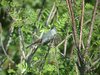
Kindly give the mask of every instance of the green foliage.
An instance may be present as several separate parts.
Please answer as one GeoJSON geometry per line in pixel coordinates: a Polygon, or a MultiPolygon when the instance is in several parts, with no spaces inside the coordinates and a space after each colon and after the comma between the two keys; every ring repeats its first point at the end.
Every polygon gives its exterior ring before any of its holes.
{"type": "MultiPolygon", "coordinates": [[[[11,0],[11,2],[8,0],[2,0],[0,4],[5,8],[9,9],[9,13],[12,18],[13,16],[14,21],[12,25],[11,23],[11,27],[14,27],[15,29],[12,36],[13,41],[11,43],[9,47],[9,51],[8,52],[11,57],[12,58],[18,62],[14,64],[16,66],[10,67],[12,68],[7,67],[6,71],[5,70],[0,71],[0,75],[7,75],[5,74],[6,72],[9,74],[19,75],[21,74],[28,75],[27,73],[31,73],[30,75],[76,75],[77,71],[76,60],[77,62],[77,52],[75,47],[71,56],[72,57],[68,56],[72,53],[69,53],[70,49],[71,51],[73,40],[71,36],[70,38],[67,43],[68,43],[66,47],[67,47],[67,52],[65,53],[69,55],[66,56],[64,57],[60,54],[64,52],[64,43],[57,47],[66,37],[67,36],[71,34],[72,34],[72,25],[69,12],[66,3],[66,1],[62,0],[46,0],[46,2],[43,7],[42,2],[44,0],[11,0]],[[31,63],[26,63],[26,60],[21,60],[24,58],[21,58],[21,52],[20,50],[18,29],[20,26],[23,36],[25,51],[26,56],[27,54],[31,49],[26,47],[38,39],[39,39],[43,32],[47,32],[54,27],[56,27],[58,36],[56,42],[61,41],[55,45],[54,46],[54,41],[51,45],[52,40],[50,43],[42,45],[40,43],[36,52],[32,57],[31,63]],[[48,26],[45,24],[51,11],[54,1],[57,8],[57,11],[55,16],[54,17],[54,18],[48,26]],[[41,12],[40,16],[39,17],[39,12],[40,10],[41,12]],[[41,8],[43,8],[42,11],[41,11],[41,8]]],[[[89,49],[90,53],[90,57],[85,57],[86,60],[88,61],[88,59],[91,63],[95,60],[91,60],[97,58],[100,54],[100,24],[99,26],[100,22],[99,15],[100,17],[99,10],[97,11],[96,20],[94,25],[94,29],[93,31],[91,44],[89,49]]],[[[83,30],[83,40],[84,46],[86,46],[88,34],[90,26],[90,21],[87,23],[84,22],[88,22],[86,21],[91,20],[93,7],[95,6],[91,5],[93,4],[87,3],[85,5],[85,12],[83,30]]],[[[79,28],[79,23],[81,12],[81,5],[80,7],[81,1],[79,0],[77,0],[74,8],[74,12],[77,29],[79,28]]],[[[97,69],[100,65],[100,64],[97,64],[96,67],[97,69]]],[[[7,66],[9,63],[8,61],[7,66]]],[[[78,34],[79,32],[79,30],[78,30],[78,34]]],[[[1,65],[1,61],[0,63],[1,65]]],[[[74,7],[74,4],[73,5],[74,7]]]]}

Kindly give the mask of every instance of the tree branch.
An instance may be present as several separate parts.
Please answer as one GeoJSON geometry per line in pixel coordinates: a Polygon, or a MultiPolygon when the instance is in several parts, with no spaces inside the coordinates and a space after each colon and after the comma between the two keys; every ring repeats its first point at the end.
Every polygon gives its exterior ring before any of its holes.
{"type": "Polygon", "coordinates": [[[83,27],[84,15],[84,0],[82,0],[82,8],[81,15],[81,19],[80,23],[81,21],[80,28],[80,34],[79,45],[79,49],[81,49],[82,41],[82,31],[83,27]]]}
{"type": "Polygon", "coordinates": [[[74,13],[72,7],[71,0],[66,0],[66,2],[67,2],[70,13],[72,22],[72,27],[74,39],[76,47],[78,48],[78,40],[76,27],[75,18],[74,13]]]}
{"type": "Polygon", "coordinates": [[[6,51],[7,51],[4,46],[3,43],[2,34],[3,30],[2,32],[2,26],[0,22],[0,43],[3,51],[6,57],[13,63],[14,63],[14,62],[7,53],[6,51]]]}
{"type": "Polygon", "coordinates": [[[21,30],[20,26],[18,29],[19,37],[20,48],[21,54],[22,52],[22,56],[25,60],[25,51],[24,53],[25,49],[24,46],[24,42],[23,35],[21,31],[21,30]]]}
{"type": "Polygon", "coordinates": [[[46,22],[46,26],[50,25],[49,24],[53,19],[57,11],[57,9],[55,3],[54,3],[49,16],[48,17],[47,21],[46,22]]]}
{"type": "Polygon", "coordinates": [[[88,37],[87,43],[85,51],[85,54],[89,53],[88,52],[89,46],[90,48],[90,43],[93,30],[93,27],[96,15],[96,12],[98,4],[98,0],[96,0],[96,2],[94,8],[92,17],[91,22],[90,29],[88,37]]]}

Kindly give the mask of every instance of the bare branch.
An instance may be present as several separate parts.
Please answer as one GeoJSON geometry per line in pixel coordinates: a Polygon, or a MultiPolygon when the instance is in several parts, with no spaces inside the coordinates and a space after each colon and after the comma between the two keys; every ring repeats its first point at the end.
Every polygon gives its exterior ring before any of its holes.
{"type": "Polygon", "coordinates": [[[75,18],[74,13],[72,7],[71,0],[66,0],[66,2],[67,2],[70,13],[72,22],[72,27],[74,39],[76,47],[78,48],[78,40],[76,27],[75,18]]]}
{"type": "Polygon", "coordinates": [[[24,41],[22,32],[20,27],[18,28],[19,38],[20,48],[21,54],[22,52],[22,56],[25,60],[25,53],[24,50],[25,52],[24,48],[25,50],[24,45],[24,41]]]}
{"type": "Polygon", "coordinates": [[[87,55],[88,51],[90,44],[92,34],[93,30],[93,27],[96,15],[96,12],[98,4],[98,0],[96,0],[96,4],[95,4],[92,17],[91,22],[90,29],[88,37],[87,43],[85,51],[85,55],[86,53],[87,55]]]}
{"type": "Polygon", "coordinates": [[[14,29],[13,25],[12,27],[11,25],[10,29],[9,33],[10,31],[8,39],[6,46],[5,47],[7,51],[10,44],[12,41],[12,36],[14,29]]]}
{"type": "Polygon", "coordinates": [[[27,62],[28,63],[30,63],[30,61],[32,57],[35,53],[37,50],[39,45],[33,45],[31,49],[28,53],[25,59],[27,62]]]}
{"type": "Polygon", "coordinates": [[[89,23],[90,21],[91,23],[91,19],[87,20],[83,25],[83,26],[89,23]]]}
{"type": "MultiPolygon", "coordinates": [[[[71,0],[66,0],[66,2],[68,2],[69,9],[71,14],[72,26],[73,35],[75,43],[77,50],[78,57],[79,63],[80,63],[82,68],[86,67],[84,66],[85,64],[83,57],[78,45],[78,39],[76,27],[75,18],[74,13],[72,7],[71,0]]],[[[79,70],[81,70],[80,67],[79,68],[79,70]]],[[[78,62],[76,63],[79,65],[78,62]]]]}
{"type": "Polygon", "coordinates": [[[37,17],[37,20],[35,21],[40,21],[42,12],[45,4],[46,2],[46,0],[42,0],[42,3],[41,8],[37,17]]]}
{"type": "Polygon", "coordinates": [[[47,21],[46,22],[46,26],[50,25],[49,24],[53,19],[57,11],[57,9],[55,5],[55,3],[54,3],[49,16],[48,17],[47,21]]]}
{"type": "Polygon", "coordinates": [[[82,32],[83,26],[84,14],[84,0],[82,0],[82,8],[81,15],[81,19],[80,30],[80,34],[79,45],[79,49],[81,49],[82,41],[82,32]]]}
{"type": "Polygon", "coordinates": [[[3,44],[2,33],[2,26],[0,22],[0,41],[2,49],[6,57],[13,63],[15,62],[9,57],[9,56],[6,51],[7,51],[4,46],[3,44]]]}
{"type": "Polygon", "coordinates": [[[83,40],[82,41],[82,47],[84,51],[85,49],[85,48],[83,40]]]}
{"type": "Polygon", "coordinates": [[[91,64],[92,66],[87,69],[88,72],[93,70],[97,68],[95,66],[99,64],[100,60],[100,58],[99,58],[96,60],[91,64]]]}
{"type": "Polygon", "coordinates": [[[65,58],[66,54],[67,46],[68,39],[73,35],[71,34],[67,36],[66,37],[58,46],[55,47],[58,47],[64,43],[64,53],[61,53],[61,56],[62,54],[65,58]]]}
{"type": "Polygon", "coordinates": [[[64,54],[63,54],[65,58],[66,54],[67,46],[68,42],[66,38],[65,40],[64,45],[64,54]]]}

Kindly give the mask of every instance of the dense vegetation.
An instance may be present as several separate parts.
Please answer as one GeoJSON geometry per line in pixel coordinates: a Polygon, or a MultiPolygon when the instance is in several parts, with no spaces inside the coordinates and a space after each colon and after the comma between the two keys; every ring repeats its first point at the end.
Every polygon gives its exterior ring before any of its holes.
{"type": "Polygon", "coordinates": [[[0,75],[100,75],[100,1],[98,0],[0,0],[0,75]]]}

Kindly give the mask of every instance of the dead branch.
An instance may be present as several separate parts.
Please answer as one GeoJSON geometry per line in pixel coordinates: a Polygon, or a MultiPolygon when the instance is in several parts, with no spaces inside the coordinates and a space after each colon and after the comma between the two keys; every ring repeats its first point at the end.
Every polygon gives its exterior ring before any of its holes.
{"type": "Polygon", "coordinates": [[[22,54],[22,56],[25,60],[25,51],[24,53],[25,49],[24,44],[24,40],[22,32],[20,27],[18,28],[19,38],[20,50],[22,54]]]}
{"type": "MultiPolygon", "coordinates": [[[[66,0],[68,3],[69,9],[71,14],[72,26],[73,35],[75,43],[75,45],[77,49],[78,58],[77,65],[80,72],[81,73],[83,71],[85,71],[85,62],[83,58],[83,56],[80,50],[78,44],[79,46],[78,41],[78,39],[76,26],[74,14],[72,7],[71,0],[66,0]]],[[[83,21],[82,24],[83,26],[83,21]]],[[[81,32],[81,34],[82,34],[82,33],[81,32]]]]}
{"type": "Polygon", "coordinates": [[[4,46],[3,43],[2,35],[3,31],[2,30],[2,26],[0,22],[0,41],[2,49],[6,57],[13,63],[15,63],[10,57],[7,53],[6,51],[7,51],[4,46]]]}
{"type": "Polygon", "coordinates": [[[79,45],[79,49],[81,49],[82,41],[82,31],[83,27],[84,15],[84,0],[82,0],[82,8],[81,15],[81,19],[80,30],[80,34],[79,45]]]}
{"type": "Polygon", "coordinates": [[[66,2],[67,2],[70,13],[72,22],[72,27],[74,39],[76,47],[78,48],[78,40],[76,27],[75,18],[74,13],[72,7],[71,0],[66,0],[66,2]]]}
{"type": "Polygon", "coordinates": [[[28,53],[25,59],[27,63],[30,63],[30,59],[31,60],[33,55],[35,54],[37,50],[39,45],[33,45],[31,49],[28,53]]]}
{"type": "Polygon", "coordinates": [[[13,25],[12,27],[11,25],[9,32],[10,32],[8,38],[8,40],[6,46],[5,45],[6,50],[8,50],[8,46],[9,48],[11,41],[12,43],[12,36],[14,29],[13,25]]]}
{"type": "Polygon", "coordinates": [[[46,2],[46,0],[42,0],[42,3],[41,8],[37,17],[37,20],[35,21],[40,21],[42,12],[45,4],[46,2]]]}
{"type": "Polygon", "coordinates": [[[46,26],[50,25],[49,24],[53,19],[57,11],[57,9],[55,3],[54,3],[50,13],[46,22],[46,26]]]}
{"type": "Polygon", "coordinates": [[[91,64],[92,66],[87,69],[87,73],[88,72],[95,70],[97,68],[95,66],[99,64],[100,60],[100,58],[99,58],[96,60],[91,64]]]}
{"type": "Polygon", "coordinates": [[[61,53],[61,55],[65,57],[66,55],[67,46],[68,40],[72,35],[71,33],[70,35],[66,36],[66,38],[60,43],[55,47],[58,47],[64,43],[64,53],[61,53]]]}
{"type": "Polygon", "coordinates": [[[96,2],[94,8],[92,17],[91,21],[89,34],[88,37],[87,43],[85,51],[85,54],[89,53],[88,52],[88,48],[89,50],[91,40],[93,29],[93,27],[96,15],[96,12],[98,4],[98,0],[96,0],[96,2]]]}

